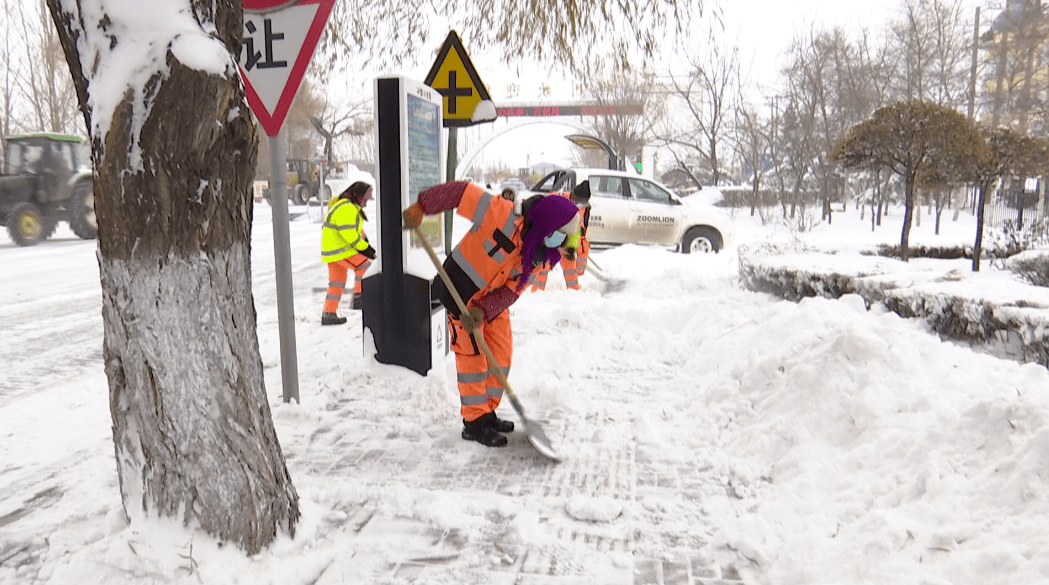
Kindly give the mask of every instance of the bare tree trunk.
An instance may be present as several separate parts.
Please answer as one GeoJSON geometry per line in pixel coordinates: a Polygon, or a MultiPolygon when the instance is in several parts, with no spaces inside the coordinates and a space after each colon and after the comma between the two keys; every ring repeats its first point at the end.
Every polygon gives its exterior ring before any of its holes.
{"type": "MultiPolygon", "coordinates": [[[[15,61],[11,46],[11,35],[5,35],[0,48],[0,59],[3,69],[3,78],[0,82],[0,152],[6,152],[7,137],[11,135],[14,108],[16,71],[13,69],[15,61]]],[[[1,7],[9,15],[11,11],[9,0],[3,0],[1,7]]],[[[0,172],[7,172],[7,160],[0,160],[0,172]]]]}
{"type": "Polygon", "coordinates": [[[1035,218],[1035,222],[1041,221],[1045,216],[1045,186],[1046,176],[1040,175],[1038,182],[1038,196],[1036,213],[1035,218]]]}
{"type": "Polygon", "coordinates": [[[300,515],[296,494],[272,423],[259,351],[250,276],[251,183],[257,151],[255,130],[234,65],[244,23],[240,2],[191,0],[200,35],[228,47],[229,63],[223,75],[185,67],[168,48],[165,69],[154,72],[146,89],[129,85],[113,112],[92,112],[90,98],[96,73],[123,52],[89,52],[101,42],[117,44],[122,40],[112,34],[131,24],[119,22],[121,15],[109,13],[105,32],[83,15],[81,0],[48,0],[91,136],[105,333],[103,349],[109,383],[114,445],[123,503],[129,523],[150,514],[179,517],[185,524],[197,523],[206,533],[238,544],[251,555],[269,544],[281,528],[293,534],[300,515]],[[105,128],[92,125],[94,115],[113,116],[105,128]],[[149,101],[135,91],[149,91],[149,101]]]}
{"type": "Polygon", "coordinates": [[[909,260],[909,235],[911,228],[913,213],[915,207],[914,180],[911,176],[907,176],[905,183],[905,211],[901,234],[901,246],[900,244],[901,259],[905,262],[909,260]]]}
{"type": "Polygon", "coordinates": [[[943,203],[938,197],[936,200],[936,229],[934,233],[938,236],[940,235],[940,218],[943,214],[943,203]]]}
{"type": "Polygon", "coordinates": [[[23,71],[19,84],[20,92],[33,113],[32,127],[39,130],[67,133],[75,133],[79,131],[76,107],[76,98],[63,59],[62,49],[43,0],[34,0],[18,4],[18,35],[24,50],[23,71]]]}
{"type": "Polygon", "coordinates": [[[976,233],[973,250],[972,269],[973,272],[978,272],[980,268],[980,258],[982,254],[982,238],[984,225],[985,209],[985,201],[986,193],[989,188],[988,184],[981,184],[979,188],[977,202],[976,233]]]}

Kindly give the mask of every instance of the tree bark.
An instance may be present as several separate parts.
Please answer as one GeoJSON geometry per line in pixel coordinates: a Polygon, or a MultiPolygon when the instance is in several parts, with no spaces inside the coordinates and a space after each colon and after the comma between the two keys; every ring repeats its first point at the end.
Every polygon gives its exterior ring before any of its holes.
{"type": "Polygon", "coordinates": [[[61,40],[91,137],[104,323],[103,351],[109,383],[114,445],[123,503],[128,522],[152,515],[176,516],[218,538],[236,543],[251,555],[270,544],[280,528],[293,534],[299,517],[298,500],[271,419],[259,351],[250,276],[251,185],[259,141],[235,66],[244,22],[239,1],[186,0],[201,34],[218,39],[230,54],[224,75],[183,66],[168,48],[165,68],[158,68],[145,86],[147,101],[129,84],[105,131],[92,125],[92,76],[119,53],[99,51],[92,58],[77,51],[96,46],[100,34],[118,46],[121,14],[106,14],[107,23],[95,23],[83,15],[81,0],[47,0],[61,40]]]}
{"type": "Polygon", "coordinates": [[[913,213],[915,206],[914,184],[913,173],[909,171],[909,173],[905,179],[905,209],[903,223],[901,231],[901,242],[900,247],[901,259],[905,262],[909,261],[909,238],[912,222],[913,213]]]}
{"type": "Polygon", "coordinates": [[[979,185],[977,203],[976,230],[975,239],[973,248],[972,271],[979,272],[980,268],[980,260],[982,253],[982,243],[985,215],[985,205],[987,192],[990,188],[989,184],[985,182],[979,185]]]}

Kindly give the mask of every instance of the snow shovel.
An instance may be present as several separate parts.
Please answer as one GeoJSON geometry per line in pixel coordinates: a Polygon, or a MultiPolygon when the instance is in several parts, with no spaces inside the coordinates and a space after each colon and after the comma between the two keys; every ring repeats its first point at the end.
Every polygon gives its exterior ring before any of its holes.
{"type": "MultiPolygon", "coordinates": [[[[489,364],[489,372],[495,374],[499,380],[515,411],[523,423],[529,441],[538,452],[549,459],[558,462],[562,459],[555,450],[542,427],[535,421],[528,418],[522,405],[513,391],[506,377],[498,367],[491,367],[497,363],[488,345],[481,334],[477,334],[476,330],[471,332],[478,346],[486,356],[489,364]]],[[[458,292],[429,243],[417,227],[413,227],[412,230],[432,261],[447,289],[454,299],[461,313],[465,313],[467,309],[465,303],[458,292]]]]}
{"type": "Polygon", "coordinates": [[[591,257],[586,260],[588,265],[587,269],[592,271],[595,277],[599,279],[604,285],[602,288],[602,294],[621,291],[626,286],[627,282],[625,279],[616,278],[612,278],[605,275],[603,270],[591,257]]]}

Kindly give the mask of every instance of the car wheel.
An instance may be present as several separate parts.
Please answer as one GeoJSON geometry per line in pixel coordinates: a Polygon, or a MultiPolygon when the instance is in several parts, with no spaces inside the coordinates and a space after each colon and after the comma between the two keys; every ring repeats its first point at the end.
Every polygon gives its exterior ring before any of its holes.
{"type": "Polygon", "coordinates": [[[40,209],[36,205],[29,203],[22,203],[15,206],[10,213],[7,226],[10,237],[17,245],[25,247],[35,245],[50,235],[46,231],[45,221],[40,209]]]}
{"type": "Polygon", "coordinates": [[[681,250],[684,254],[695,253],[716,253],[720,251],[722,246],[722,240],[719,233],[711,227],[693,227],[688,230],[683,238],[681,250]]]}
{"type": "Polygon", "coordinates": [[[83,239],[96,239],[98,227],[94,204],[93,181],[83,180],[75,185],[69,200],[69,213],[68,220],[70,227],[74,234],[83,239]]]}

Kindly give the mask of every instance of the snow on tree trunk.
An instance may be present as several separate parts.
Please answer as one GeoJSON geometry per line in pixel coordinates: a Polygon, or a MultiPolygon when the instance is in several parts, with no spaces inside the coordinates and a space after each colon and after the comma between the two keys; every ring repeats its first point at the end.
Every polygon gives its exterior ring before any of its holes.
{"type": "Polygon", "coordinates": [[[274,429],[265,390],[250,279],[251,188],[258,142],[235,65],[243,23],[240,1],[168,0],[146,11],[107,10],[107,0],[49,0],[91,136],[103,301],[105,367],[109,382],[114,444],[124,509],[130,522],[152,515],[175,516],[253,554],[269,544],[280,529],[293,533],[299,517],[298,500],[274,429]],[[112,100],[114,71],[128,71],[112,100]]]}

